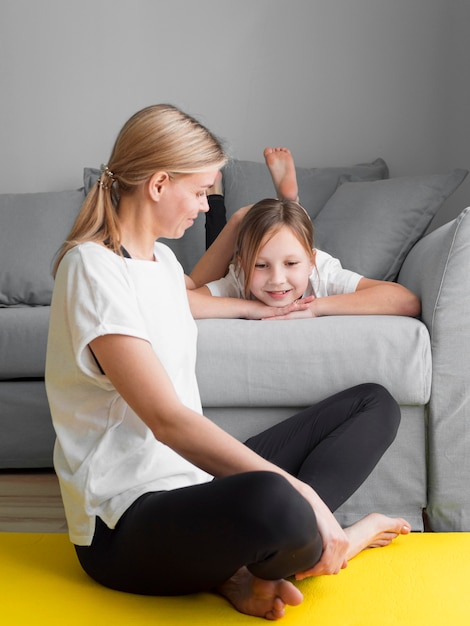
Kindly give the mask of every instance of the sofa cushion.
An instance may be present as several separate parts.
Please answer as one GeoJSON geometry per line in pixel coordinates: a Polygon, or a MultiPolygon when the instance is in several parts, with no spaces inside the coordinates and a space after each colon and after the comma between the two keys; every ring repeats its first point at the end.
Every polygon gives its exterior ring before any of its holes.
{"type": "Polygon", "coordinates": [[[20,381],[3,381],[0,385],[0,429],[1,433],[0,442],[0,470],[49,467],[53,467],[53,452],[55,437],[43,380],[22,380],[20,381]]]}
{"type": "Polygon", "coordinates": [[[390,280],[395,279],[406,256],[412,247],[424,233],[443,202],[449,197],[468,175],[466,170],[458,169],[445,174],[392,178],[387,180],[367,182],[344,182],[329,199],[314,221],[316,246],[340,259],[344,267],[371,278],[390,280]]]}
{"type": "Polygon", "coordinates": [[[84,199],[83,189],[57,192],[22,194],[0,194],[0,306],[21,304],[38,305],[50,304],[53,282],[51,271],[54,257],[68,234],[84,199]]]}
{"type": "Polygon", "coordinates": [[[197,320],[199,331],[197,373],[203,407],[244,407],[248,406],[289,407],[307,406],[337,391],[364,382],[377,382],[386,386],[400,404],[423,405],[429,400],[431,380],[431,358],[429,334],[424,324],[416,319],[398,316],[333,316],[312,319],[273,321],[226,320],[197,320]]]}
{"type": "Polygon", "coordinates": [[[20,378],[29,378],[44,377],[47,340],[50,306],[25,306],[17,307],[10,307],[0,308],[0,380],[4,380],[20,378]]]}
{"type": "MultiPolygon", "coordinates": [[[[350,176],[352,180],[370,181],[387,178],[389,173],[388,167],[384,160],[380,158],[372,162],[351,166],[310,168],[296,167],[300,201],[313,220],[329,198],[334,192],[343,176],[350,176]]],[[[265,163],[234,159],[227,164],[223,171],[223,182],[227,216],[230,217],[237,209],[255,202],[264,198],[275,197],[275,193],[271,177],[265,163]]]]}

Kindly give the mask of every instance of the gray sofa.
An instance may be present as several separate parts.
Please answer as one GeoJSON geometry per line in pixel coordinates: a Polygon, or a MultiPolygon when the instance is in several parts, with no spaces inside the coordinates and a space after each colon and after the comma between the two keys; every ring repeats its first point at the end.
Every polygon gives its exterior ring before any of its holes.
{"type": "MultiPolygon", "coordinates": [[[[341,259],[344,266],[371,277],[398,281],[415,291],[423,301],[422,319],[385,316],[343,316],[291,321],[199,320],[197,371],[205,414],[241,440],[333,392],[364,381],[376,381],[386,386],[401,405],[402,420],[398,436],[363,486],[335,513],[343,525],[350,524],[372,510],[405,516],[416,530],[422,530],[424,508],[432,528],[439,531],[470,531],[470,453],[470,291],[467,273],[470,263],[470,208],[463,211],[458,219],[425,236],[426,229],[443,202],[465,178],[467,171],[459,170],[440,175],[390,178],[386,163],[381,158],[370,163],[341,168],[297,168],[301,199],[315,223],[316,245],[341,259]]],[[[53,283],[50,272],[54,255],[64,239],[91,184],[96,180],[96,170],[86,169],[83,189],[62,192],[2,195],[0,201],[0,470],[51,467],[54,436],[43,382],[49,306],[53,283]]],[[[223,170],[228,217],[237,207],[273,194],[270,178],[263,163],[233,161],[223,170]]],[[[203,214],[181,240],[168,242],[188,272],[205,249],[205,218],[203,214]]]]}

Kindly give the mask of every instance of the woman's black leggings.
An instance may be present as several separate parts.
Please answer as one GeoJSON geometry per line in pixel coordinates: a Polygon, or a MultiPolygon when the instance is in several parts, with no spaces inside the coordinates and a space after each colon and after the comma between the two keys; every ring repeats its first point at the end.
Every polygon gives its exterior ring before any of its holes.
{"type": "MultiPolygon", "coordinates": [[[[213,589],[228,579],[244,565],[259,578],[276,580],[309,569],[319,560],[322,552],[322,542],[311,506],[284,478],[274,472],[249,472],[218,479],[205,484],[164,492],[143,494],[124,514],[113,531],[98,518],[93,543],[90,547],[76,546],[77,553],[84,570],[94,579],[106,586],[128,592],[156,595],[178,595],[213,589]]],[[[341,505],[364,481],[395,437],[400,419],[399,407],[386,389],[379,385],[368,383],[346,390],[324,400],[248,440],[245,445],[310,485],[333,511],[341,505]]]]}

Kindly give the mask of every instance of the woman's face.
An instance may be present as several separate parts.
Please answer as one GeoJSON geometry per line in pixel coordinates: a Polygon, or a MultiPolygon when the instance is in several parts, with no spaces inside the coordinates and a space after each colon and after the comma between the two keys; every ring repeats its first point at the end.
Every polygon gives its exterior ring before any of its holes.
{"type": "Polygon", "coordinates": [[[269,306],[282,307],[295,301],[305,293],[314,264],[314,260],[307,252],[289,227],[284,226],[273,235],[267,234],[262,242],[255,264],[250,287],[250,291],[253,297],[269,306]]]}
{"type": "Polygon", "coordinates": [[[180,176],[169,180],[159,205],[159,224],[162,232],[160,236],[175,239],[182,237],[187,228],[192,226],[199,213],[208,211],[208,205],[206,192],[214,183],[218,170],[211,169],[198,173],[180,176]]]}

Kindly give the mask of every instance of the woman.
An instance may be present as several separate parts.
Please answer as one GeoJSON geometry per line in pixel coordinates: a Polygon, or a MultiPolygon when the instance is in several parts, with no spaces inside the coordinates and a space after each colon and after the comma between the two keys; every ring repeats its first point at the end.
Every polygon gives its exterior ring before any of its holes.
{"type": "MultiPolygon", "coordinates": [[[[410,528],[406,521],[374,514],[343,531],[330,512],[361,484],[394,438],[399,422],[399,407],[383,387],[365,384],[326,400],[243,444],[203,417],[195,375],[196,327],[190,312],[182,269],[170,249],[155,241],[160,237],[181,237],[200,211],[207,211],[206,190],[211,187],[226,158],[219,141],[197,121],[170,105],[155,105],[134,114],[120,132],[107,165],[86,200],[72,230],[57,258],[46,365],[46,387],[57,437],[54,456],[72,542],[85,572],[105,586],[133,593],[167,595],[213,590],[225,596],[239,611],[268,619],[282,618],[286,605],[300,604],[302,593],[286,577],[337,573],[355,553],[370,545],[384,545],[410,528]]],[[[272,307],[248,302],[244,309],[256,316],[273,315],[272,307]]]]}

